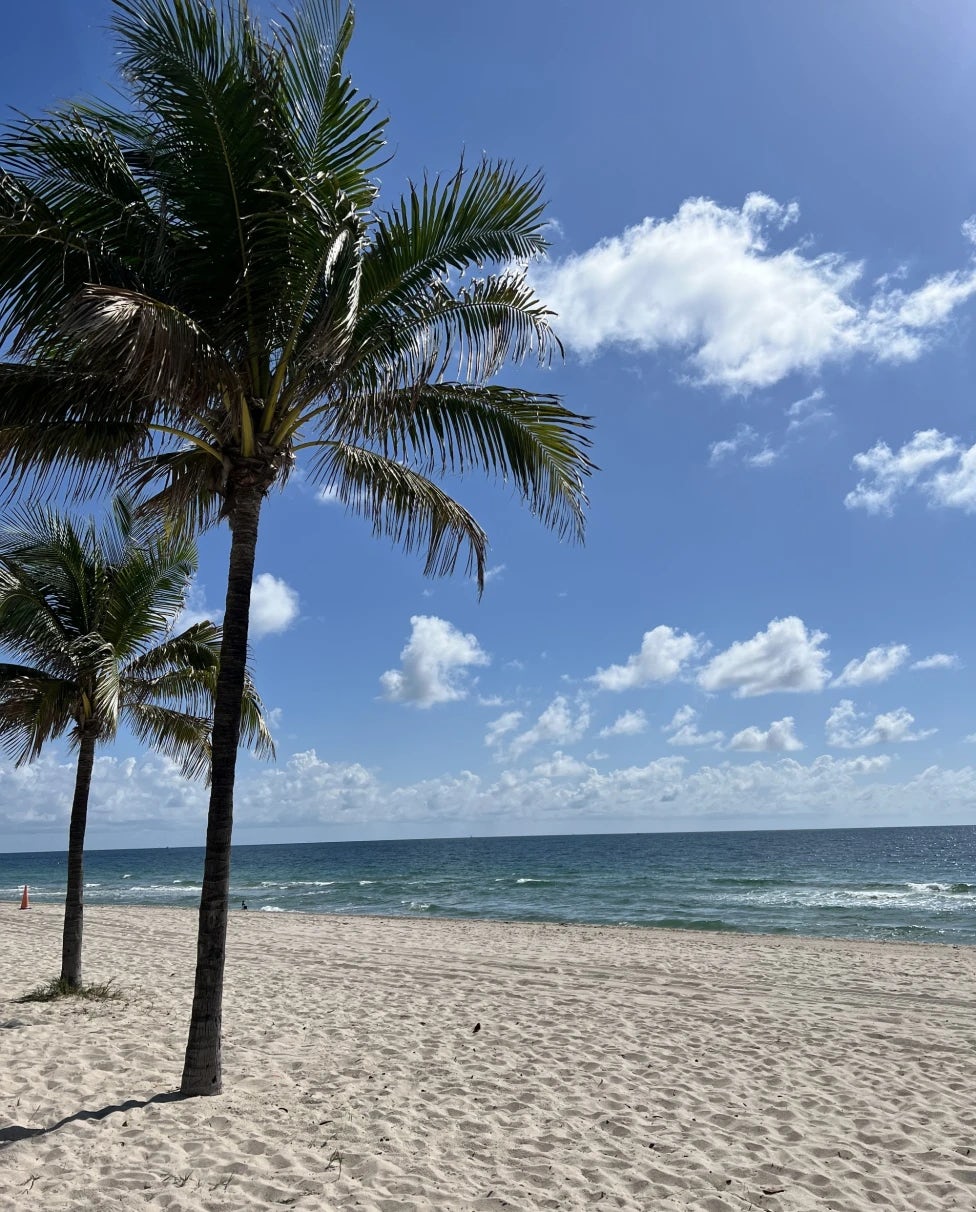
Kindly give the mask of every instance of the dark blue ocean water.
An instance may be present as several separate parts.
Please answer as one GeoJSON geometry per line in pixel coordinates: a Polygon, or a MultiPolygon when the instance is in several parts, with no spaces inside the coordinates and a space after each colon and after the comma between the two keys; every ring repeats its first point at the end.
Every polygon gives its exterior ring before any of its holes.
{"type": "MultiPolygon", "coordinates": [[[[636,927],[665,927],[976,944],[976,826],[922,828],[493,838],[250,846],[234,847],[232,905],[246,898],[250,911],[461,917],[624,924],[636,927]]],[[[90,851],[86,858],[86,900],[92,904],[133,904],[196,907],[200,888],[202,848],[90,851]]],[[[0,896],[14,900],[26,881],[34,901],[57,901],[64,896],[64,853],[0,855],[0,896]]]]}

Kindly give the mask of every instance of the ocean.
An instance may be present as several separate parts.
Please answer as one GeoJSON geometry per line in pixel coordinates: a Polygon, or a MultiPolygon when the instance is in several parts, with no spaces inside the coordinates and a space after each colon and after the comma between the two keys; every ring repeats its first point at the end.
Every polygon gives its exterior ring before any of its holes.
{"type": "MultiPolygon", "coordinates": [[[[235,846],[230,904],[237,911],[244,900],[250,911],[362,914],[618,924],[638,928],[656,927],[969,944],[976,944],[976,826],[871,829],[549,836],[235,846]]],[[[200,889],[202,847],[90,851],[86,856],[86,903],[131,904],[196,908],[200,889]]],[[[56,902],[64,898],[65,853],[0,854],[0,896],[15,901],[27,882],[33,902],[56,902]]]]}

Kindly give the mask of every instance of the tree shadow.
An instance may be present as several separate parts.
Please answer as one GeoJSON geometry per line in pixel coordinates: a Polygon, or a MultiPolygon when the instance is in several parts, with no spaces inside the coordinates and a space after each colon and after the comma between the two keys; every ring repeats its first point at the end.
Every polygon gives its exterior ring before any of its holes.
{"type": "Polygon", "coordinates": [[[139,1109],[155,1104],[180,1101],[189,1096],[184,1095],[179,1091],[168,1091],[153,1096],[147,1099],[130,1099],[123,1102],[109,1105],[93,1110],[83,1109],[72,1114],[51,1125],[34,1128],[15,1124],[0,1129],[0,1147],[25,1139],[47,1136],[76,1122],[101,1120],[112,1114],[139,1109]]]}

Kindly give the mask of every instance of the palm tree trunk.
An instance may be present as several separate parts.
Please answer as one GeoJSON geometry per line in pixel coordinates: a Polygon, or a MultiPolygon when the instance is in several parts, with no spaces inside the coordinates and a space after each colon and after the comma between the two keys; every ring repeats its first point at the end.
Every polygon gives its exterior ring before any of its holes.
{"type": "Polygon", "coordinates": [[[204,870],[199,917],[195,987],[181,1088],[184,1095],[216,1095],[222,1091],[221,1048],[222,1002],[229,890],[234,786],[246,666],[250,602],[260,510],[265,490],[262,485],[250,485],[236,492],[231,516],[232,540],[218,680],[215,694],[212,739],[212,775],[204,870]]]}
{"type": "Polygon", "coordinates": [[[83,867],[87,814],[96,743],[95,734],[83,732],[81,736],[75,786],[70,820],[69,835],[67,882],[62,947],[61,980],[73,989],[80,987],[82,979],[83,909],[84,874],[83,867]]]}

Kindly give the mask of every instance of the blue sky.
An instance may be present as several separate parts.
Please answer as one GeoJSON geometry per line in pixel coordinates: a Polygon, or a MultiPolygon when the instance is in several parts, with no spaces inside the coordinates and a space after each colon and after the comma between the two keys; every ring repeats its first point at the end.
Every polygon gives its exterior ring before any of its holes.
{"type": "MultiPolygon", "coordinates": [[[[596,463],[585,547],[558,544],[499,486],[471,479],[455,487],[492,537],[491,577],[482,601],[465,578],[425,582],[417,560],[390,549],[300,478],[266,508],[257,564],[255,670],[280,742],[276,767],[241,758],[236,836],[242,842],[429,835],[973,822],[976,811],[972,540],[976,507],[976,438],[972,402],[976,299],[976,181],[971,152],[976,111],[976,11],[965,1],[862,0],[856,5],[588,2],[497,0],[489,9],[441,0],[361,0],[350,63],[358,84],[389,112],[393,161],[382,172],[390,200],[408,177],[487,154],[545,170],[552,227],[551,259],[531,269],[538,289],[556,311],[567,359],[551,369],[514,368],[507,378],[560,394],[571,408],[593,415],[596,463]]],[[[38,1],[8,13],[0,58],[1,101],[29,113],[60,97],[105,91],[112,74],[106,3],[38,1]]],[[[89,827],[91,846],[202,843],[206,793],[124,740],[98,762],[89,827]]],[[[63,846],[73,770],[64,749],[19,772],[0,764],[0,836],[9,850],[63,846]]],[[[205,537],[193,609],[219,610],[226,567],[226,534],[205,537]]]]}

